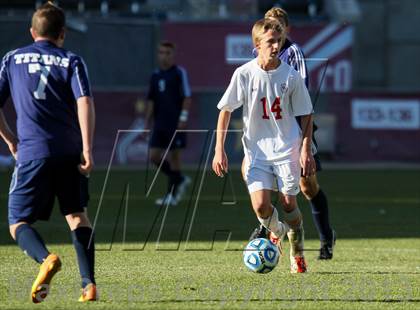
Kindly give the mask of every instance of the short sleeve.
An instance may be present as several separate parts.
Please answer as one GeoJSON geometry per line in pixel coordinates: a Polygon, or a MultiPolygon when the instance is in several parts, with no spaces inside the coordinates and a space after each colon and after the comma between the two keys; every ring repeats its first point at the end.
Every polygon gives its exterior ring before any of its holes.
{"type": "Polygon", "coordinates": [[[304,81],[299,74],[295,74],[294,79],[295,83],[291,93],[291,100],[293,115],[295,116],[308,115],[313,113],[313,108],[309,94],[307,89],[304,83],[304,81]]]}
{"type": "Polygon", "coordinates": [[[155,78],[154,80],[154,74],[152,74],[151,78],[150,76],[149,86],[147,94],[147,99],[153,101],[154,99],[155,91],[154,82],[155,78]]]}
{"type": "Polygon", "coordinates": [[[188,75],[186,70],[182,67],[178,67],[180,71],[181,75],[181,88],[183,97],[191,97],[191,91],[188,79],[188,75]]]}
{"type": "Polygon", "coordinates": [[[237,68],[234,73],[231,79],[230,83],[223,96],[216,107],[221,110],[226,110],[231,112],[243,105],[245,96],[245,91],[242,85],[239,72],[237,68]]]}
{"type": "Polygon", "coordinates": [[[71,63],[72,68],[71,85],[72,90],[75,98],[77,99],[84,96],[92,96],[89,79],[88,77],[88,73],[86,65],[81,57],[76,56],[71,63]]]}
{"type": "Polygon", "coordinates": [[[8,53],[3,57],[0,68],[0,108],[2,108],[9,97],[10,95],[10,91],[8,74],[7,69],[8,71],[8,63],[11,53],[8,53]]]}

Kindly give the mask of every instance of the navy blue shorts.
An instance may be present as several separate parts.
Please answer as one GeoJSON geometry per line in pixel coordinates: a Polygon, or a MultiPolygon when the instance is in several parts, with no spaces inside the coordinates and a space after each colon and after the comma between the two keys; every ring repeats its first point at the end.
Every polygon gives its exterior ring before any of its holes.
{"type": "Polygon", "coordinates": [[[59,203],[61,214],[66,215],[78,212],[82,212],[87,205],[88,193],[88,179],[79,173],[78,166],[80,162],[80,158],[76,157],[61,157],[59,158],[48,158],[28,161],[18,164],[15,168],[10,186],[8,210],[9,225],[24,221],[28,223],[33,223],[38,220],[49,220],[55,200],[56,196],[59,203]]]}
{"type": "Polygon", "coordinates": [[[316,165],[316,170],[317,172],[322,171],[322,167],[320,158],[317,152],[314,156],[313,155],[316,165]]]}
{"type": "Polygon", "coordinates": [[[153,129],[152,134],[150,141],[150,147],[153,148],[167,149],[170,146],[170,149],[181,149],[186,147],[186,133],[184,132],[177,132],[173,131],[163,130],[159,130],[153,129]],[[172,141],[172,144],[170,145],[171,141],[172,141]],[[175,133],[175,138],[174,136],[175,133]]]}

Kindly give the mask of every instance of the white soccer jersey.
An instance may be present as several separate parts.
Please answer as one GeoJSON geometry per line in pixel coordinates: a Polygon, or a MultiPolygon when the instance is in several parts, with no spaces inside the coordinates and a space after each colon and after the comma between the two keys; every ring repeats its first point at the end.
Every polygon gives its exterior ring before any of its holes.
{"type": "Polygon", "coordinates": [[[267,71],[263,70],[254,59],[235,70],[229,85],[217,107],[221,110],[227,110],[231,112],[243,105],[243,137],[244,151],[250,163],[254,161],[266,161],[284,163],[298,160],[300,155],[300,148],[302,137],[301,130],[295,118],[296,116],[312,114],[313,110],[311,101],[306,87],[303,80],[297,71],[282,61],[276,70],[267,71]]]}

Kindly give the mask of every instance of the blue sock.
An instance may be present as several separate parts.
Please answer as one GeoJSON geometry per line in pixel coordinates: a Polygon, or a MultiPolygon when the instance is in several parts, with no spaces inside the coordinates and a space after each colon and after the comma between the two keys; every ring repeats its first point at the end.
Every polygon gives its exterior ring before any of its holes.
{"type": "Polygon", "coordinates": [[[91,227],[79,227],[71,232],[72,238],[73,243],[76,251],[80,274],[82,279],[82,288],[91,283],[95,284],[94,273],[94,261],[95,255],[94,240],[94,236],[91,227]],[[90,240],[92,234],[92,240],[90,240]]]}
{"type": "Polygon", "coordinates": [[[327,198],[324,192],[320,188],[319,191],[315,197],[310,201],[314,222],[319,234],[321,242],[327,242],[332,240],[332,230],[330,226],[329,220],[328,203],[327,198]]]}
{"type": "Polygon", "coordinates": [[[39,263],[42,263],[49,254],[44,242],[41,237],[36,230],[32,228],[29,224],[24,224],[19,226],[16,230],[16,241],[20,248],[29,256],[39,263]]]}

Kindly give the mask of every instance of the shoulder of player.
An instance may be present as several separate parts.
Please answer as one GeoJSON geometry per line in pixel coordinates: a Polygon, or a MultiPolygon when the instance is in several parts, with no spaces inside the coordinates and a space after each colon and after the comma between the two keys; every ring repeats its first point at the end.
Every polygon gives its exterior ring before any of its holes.
{"type": "Polygon", "coordinates": [[[254,70],[255,72],[255,67],[256,59],[252,59],[254,60],[249,61],[235,69],[235,74],[239,75],[240,76],[245,76],[249,74],[253,74],[254,70]]]}
{"type": "Polygon", "coordinates": [[[291,42],[291,45],[289,47],[289,54],[300,55],[298,56],[303,57],[304,54],[302,49],[297,43],[293,42],[291,42]]]}
{"type": "Polygon", "coordinates": [[[187,70],[182,66],[178,65],[174,65],[174,69],[179,73],[183,73],[182,74],[187,72],[187,70]]]}
{"type": "Polygon", "coordinates": [[[288,77],[289,81],[290,84],[290,82],[294,85],[296,80],[299,79],[301,79],[301,76],[299,72],[286,62],[282,61],[282,71],[286,73],[288,77]]]}
{"type": "Polygon", "coordinates": [[[79,55],[74,53],[74,52],[68,50],[62,49],[63,52],[69,60],[70,63],[82,63],[83,65],[87,65],[86,64],[82,56],[79,55]]]}
{"type": "Polygon", "coordinates": [[[160,72],[159,68],[155,68],[152,73],[150,77],[151,80],[155,80],[155,79],[159,78],[161,71],[160,72]]]}
{"type": "Polygon", "coordinates": [[[0,77],[2,77],[5,71],[3,70],[7,70],[6,67],[8,65],[9,59],[20,49],[16,49],[11,51],[10,51],[4,55],[4,56],[1,62],[0,71],[0,77]]]}
{"type": "Polygon", "coordinates": [[[186,77],[187,75],[187,71],[184,67],[179,65],[175,65],[174,68],[176,72],[182,79],[186,77]]]}
{"type": "Polygon", "coordinates": [[[3,56],[2,60],[4,63],[9,61],[10,58],[15,54],[21,50],[22,49],[17,48],[19,49],[12,50],[8,52],[3,56]]]}

